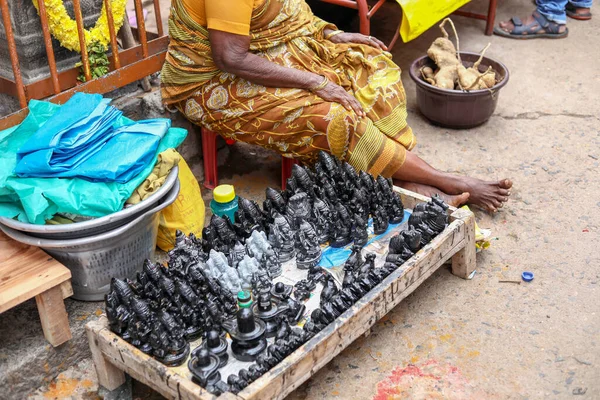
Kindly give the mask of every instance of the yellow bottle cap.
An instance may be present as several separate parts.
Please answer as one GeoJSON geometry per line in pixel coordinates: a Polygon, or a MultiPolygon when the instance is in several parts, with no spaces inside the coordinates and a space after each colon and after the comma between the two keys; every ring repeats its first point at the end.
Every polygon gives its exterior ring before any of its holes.
{"type": "Polygon", "coordinates": [[[218,185],[213,191],[213,197],[216,202],[221,203],[227,203],[235,199],[235,191],[234,186],[230,185],[218,185]]]}

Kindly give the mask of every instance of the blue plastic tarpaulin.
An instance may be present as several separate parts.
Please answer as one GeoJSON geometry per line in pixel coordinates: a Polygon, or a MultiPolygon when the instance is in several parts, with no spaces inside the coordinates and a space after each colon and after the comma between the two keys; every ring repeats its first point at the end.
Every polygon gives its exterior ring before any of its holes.
{"type": "MultiPolygon", "coordinates": [[[[323,250],[321,259],[318,265],[326,268],[330,268],[343,265],[352,253],[352,243],[348,245],[340,248],[336,248],[328,246],[323,250]]],[[[398,224],[389,224],[388,229],[383,233],[376,236],[373,232],[373,227],[372,218],[369,219],[367,230],[369,234],[369,238],[366,246],[394,232],[398,233],[401,229],[400,228],[408,222],[411,212],[407,210],[404,210],[404,216],[402,221],[398,224]]]]}
{"type": "Polygon", "coordinates": [[[139,174],[155,155],[158,144],[170,127],[170,119],[158,119],[135,122],[122,119],[122,112],[109,105],[110,99],[103,99],[101,95],[77,93],[54,114],[17,152],[17,164],[14,172],[21,177],[56,178],[80,178],[96,182],[115,182],[125,183],[139,174]]]}
{"type": "MultiPolygon", "coordinates": [[[[4,131],[0,132],[0,216],[17,219],[23,222],[43,224],[57,213],[70,213],[93,217],[101,217],[121,210],[125,202],[150,173],[155,165],[159,153],[169,148],[175,148],[181,144],[187,135],[187,131],[180,128],[170,128],[159,142],[156,150],[141,171],[126,183],[110,182],[92,182],[78,178],[26,178],[17,176],[13,172],[17,163],[17,151],[23,147],[62,107],[48,102],[32,100],[29,105],[29,114],[21,124],[4,131]]],[[[129,149],[115,153],[114,147],[109,158],[112,164],[119,164],[122,159],[128,156],[127,152],[134,149],[129,149]]],[[[117,128],[132,126],[133,121],[121,116],[116,121],[117,128]]],[[[118,165],[114,165],[115,173],[119,174],[118,165]]]]}

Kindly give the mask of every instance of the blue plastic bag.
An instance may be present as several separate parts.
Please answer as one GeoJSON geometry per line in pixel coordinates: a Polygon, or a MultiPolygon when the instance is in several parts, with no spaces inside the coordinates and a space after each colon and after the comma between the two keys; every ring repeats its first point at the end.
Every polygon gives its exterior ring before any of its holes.
{"type": "Polygon", "coordinates": [[[170,120],[162,119],[134,122],[121,120],[122,113],[109,105],[110,99],[104,99],[99,95],[77,93],[50,118],[18,151],[15,172],[19,177],[62,178],[81,178],[96,182],[115,182],[125,183],[140,173],[155,155],[159,142],[170,127],[170,120]]]}
{"type": "MultiPolygon", "coordinates": [[[[71,213],[93,217],[101,217],[121,210],[125,202],[150,173],[153,168],[159,153],[169,148],[175,148],[181,144],[187,135],[187,131],[180,128],[170,128],[160,142],[157,149],[151,160],[139,174],[125,184],[114,182],[90,182],[82,179],[36,178],[24,178],[16,176],[13,172],[17,162],[17,151],[62,107],[48,102],[32,100],[29,104],[29,114],[19,126],[0,132],[0,216],[17,219],[22,222],[43,224],[57,213],[71,213]]],[[[133,121],[121,116],[115,125],[119,127],[131,125],[133,121]]]]}

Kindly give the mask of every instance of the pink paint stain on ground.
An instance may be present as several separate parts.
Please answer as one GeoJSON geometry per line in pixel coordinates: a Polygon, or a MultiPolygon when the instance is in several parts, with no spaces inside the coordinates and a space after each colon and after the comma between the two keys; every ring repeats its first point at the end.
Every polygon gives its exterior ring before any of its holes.
{"type": "Polygon", "coordinates": [[[479,390],[474,389],[456,366],[448,364],[441,364],[434,360],[429,360],[418,365],[410,364],[404,368],[400,367],[395,368],[389,377],[377,384],[377,391],[372,400],[413,399],[480,399],[482,394],[479,390]]]}

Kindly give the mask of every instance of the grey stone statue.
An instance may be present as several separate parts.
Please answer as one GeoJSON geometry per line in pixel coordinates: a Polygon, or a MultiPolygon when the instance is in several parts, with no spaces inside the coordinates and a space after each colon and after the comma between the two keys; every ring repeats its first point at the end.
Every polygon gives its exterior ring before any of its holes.
{"type": "Polygon", "coordinates": [[[255,258],[245,255],[243,259],[238,266],[238,271],[241,282],[242,289],[250,291],[252,288],[252,282],[254,274],[258,272],[260,268],[260,264],[255,258]]]}

